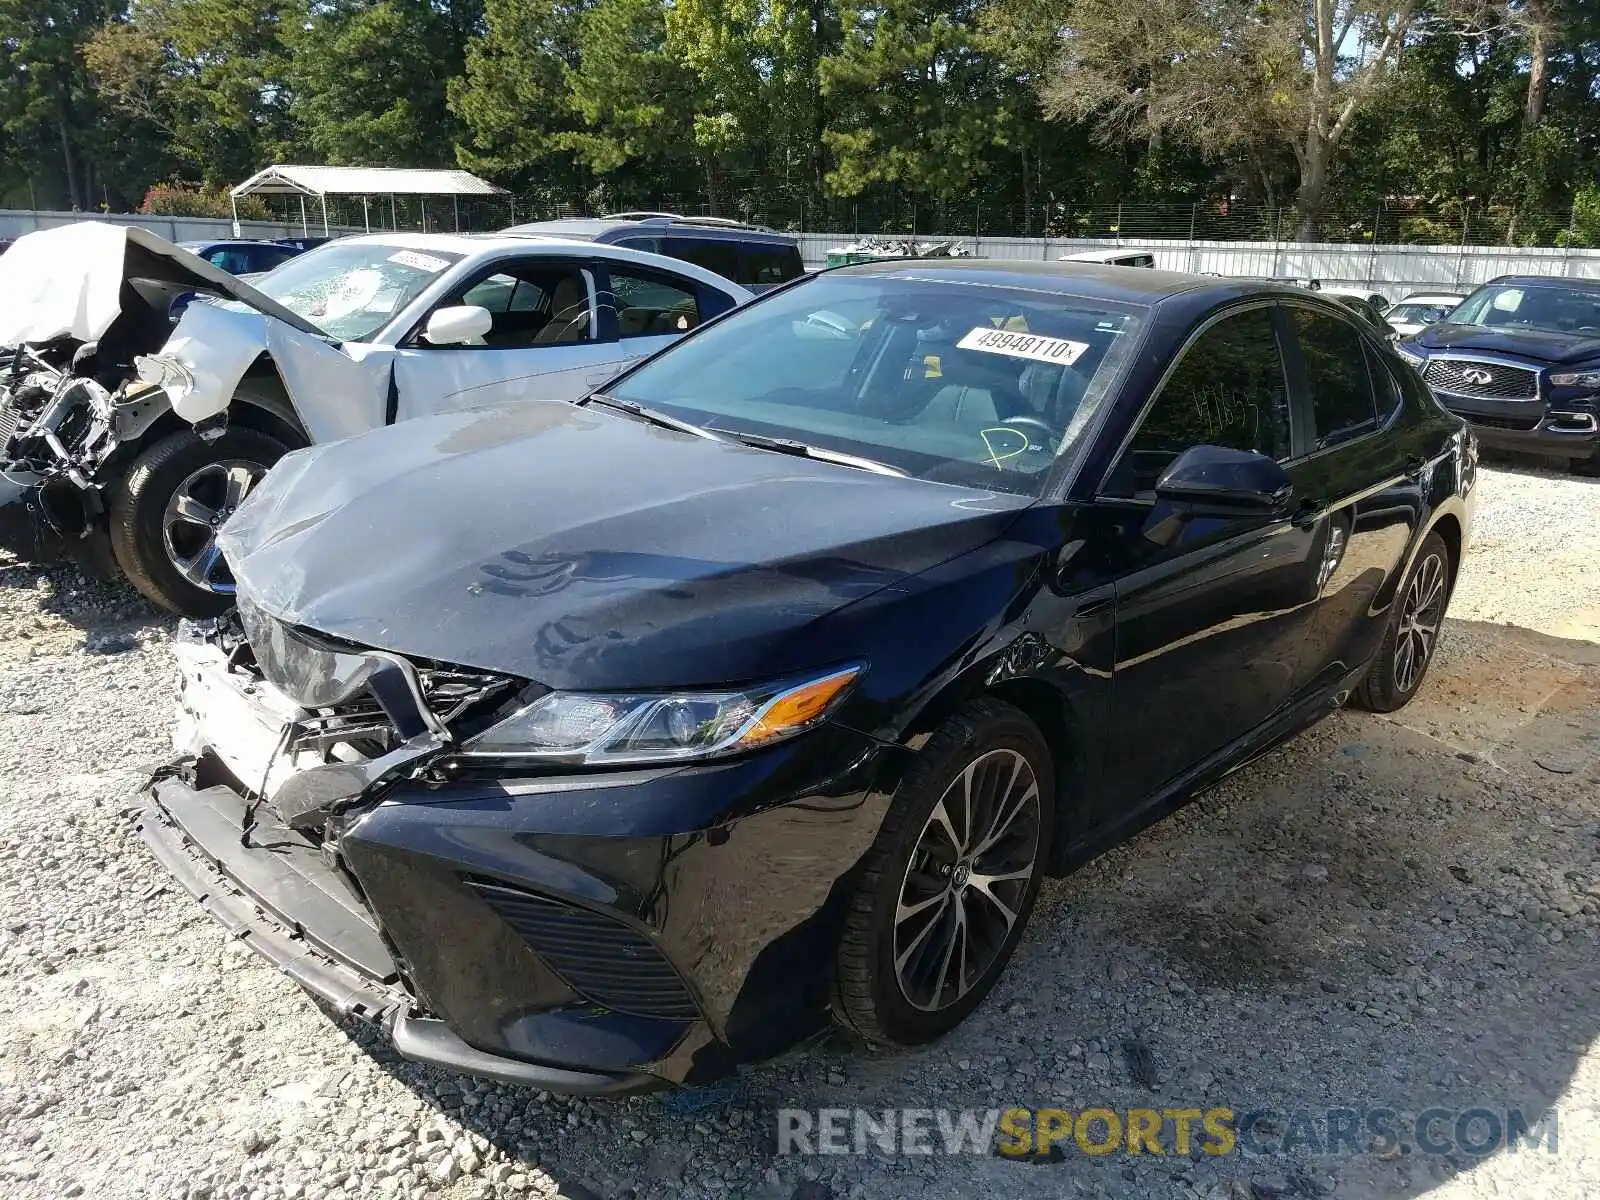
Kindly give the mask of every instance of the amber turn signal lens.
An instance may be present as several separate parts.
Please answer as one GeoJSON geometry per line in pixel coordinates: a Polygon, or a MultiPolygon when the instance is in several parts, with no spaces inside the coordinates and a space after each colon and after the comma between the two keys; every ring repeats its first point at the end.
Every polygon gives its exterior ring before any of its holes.
{"type": "Polygon", "coordinates": [[[796,687],[772,700],[756,722],[739,741],[740,747],[750,747],[790,734],[820,719],[860,674],[860,668],[852,667],[796,687]]]}

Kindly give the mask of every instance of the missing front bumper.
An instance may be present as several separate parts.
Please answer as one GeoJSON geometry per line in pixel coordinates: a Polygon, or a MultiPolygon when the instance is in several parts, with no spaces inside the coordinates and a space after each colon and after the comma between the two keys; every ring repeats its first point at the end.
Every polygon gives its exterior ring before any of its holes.
{"type": "Polygon", "coordinates": [[[144,789],[135,827],[158,861],[230,933],[339,1013],[375,1022],[387,1031],[398,1053],[411,1060],[501,1082],[581,1095],[623,1095],[660,1088],[662,1079],[641,1073],[594,1072],[520,1060],[482,1051],[462,1040],[444,1022],[417,1014],[394,958],[356,891],[314,842],[262,811],[246,845],[241,840],[245,801],[226,786],[195,788],[175,770],[164,770],[144,789]]]}

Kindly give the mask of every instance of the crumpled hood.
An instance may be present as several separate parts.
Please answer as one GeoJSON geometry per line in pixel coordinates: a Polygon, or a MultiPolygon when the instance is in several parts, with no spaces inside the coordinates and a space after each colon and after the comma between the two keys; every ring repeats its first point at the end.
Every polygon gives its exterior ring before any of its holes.
{"type": "MultiPolygon", "coordinates": [[[[815,667],[816,623],[845,606],[998,537],[1027,499],[886,476],[677,433],[614,414],[557,402],[529,402],[407,421],[359,438],[312,447],[284,458],[224,529],[220,541],[244,597],[281,620],[358,644],[448,663],[510,673],[559,688],[626,689],[743,681],[815,667]]],[[[841,641],[831,661],[852,658],[859,649],[841,641]]]]}
{"type": "Polygon", "coordinates": [[[143,281],[164,286],[172,295],[188,289],[227,295],[308,333],[317,333],[316,327],[260,292],[188,251],[142,228],[95,221],[85,221],[25,234],[0,259],[0,348],[67,337],[86,342],[103,336],[122,311],[125,281],[143,281]]]}
{"type": "Polygon", "coordinates": [[[1600,338],[1592,334],[1564,333],[1536,330],[1440,323],[1425,328],[1417,338],[1418,344],[1430,351],[1481,351],[1524,357],[1548,363],[1567,364],[1600,358],[1600,338]]]}

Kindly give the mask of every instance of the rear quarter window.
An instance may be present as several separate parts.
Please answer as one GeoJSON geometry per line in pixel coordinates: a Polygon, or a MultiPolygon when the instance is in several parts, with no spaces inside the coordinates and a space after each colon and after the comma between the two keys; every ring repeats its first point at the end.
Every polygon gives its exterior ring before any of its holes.
{"type": "Polygon", "coordinates": [[[743,270],[738,282],[750,285],[777,285],[801,276],[805,272],[798,246],[766,245],[746,245],[743,254],[743,270]]]}
{"type": "Polygon", "coordinates": [[[662,239],[666,254],[702,267],[730,280],[739,282],[740,256],[738,243],[728,239],[673,236],[662,239]]]}

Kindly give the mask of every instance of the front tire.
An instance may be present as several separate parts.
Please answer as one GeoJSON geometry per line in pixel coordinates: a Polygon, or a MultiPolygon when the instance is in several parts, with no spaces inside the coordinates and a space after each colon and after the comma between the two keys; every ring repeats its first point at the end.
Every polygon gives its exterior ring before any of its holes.
{"type": "Polygon", "coordinates": [[[269,468],[288,451],[281,441],[246,427],[229,427],[213,440],[205,441],[190,429],[170,435],[145,449],[114,487],[110,508],[109,531],[113,553],[124,574],[143,595],[165,610],[181,616],[200,617],[219,615],[233,604],[233,580],[215,544],[217,530],[269,468]]]}
{"type": "Polygon", "coordinates": [[[1014,952],[1037,897],[1053,836],[1056,800],[1053,759],[1037,727],[1020,709],[984,698],[968,705],[937,729],[906,774],[870,852],[838,948],[835,1012],[841,1021],[868,1041],[906,1047],[932,1041],[959,1025],[988,994],[1014,952]]]}
{"type": "Polygon", "coordinates": [[[1418,691],[1434,655],[1453,584],[1455,566],[1445,542],[1436,532],[1426,537],[1392,605],[1384,639],[1365,680],[1358,687],[1352,700],[1359,708],[1382,713],[1394,712],[1409,702],[1418,691]]]}

